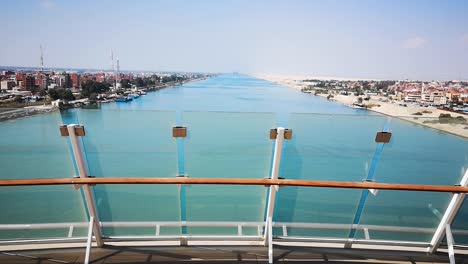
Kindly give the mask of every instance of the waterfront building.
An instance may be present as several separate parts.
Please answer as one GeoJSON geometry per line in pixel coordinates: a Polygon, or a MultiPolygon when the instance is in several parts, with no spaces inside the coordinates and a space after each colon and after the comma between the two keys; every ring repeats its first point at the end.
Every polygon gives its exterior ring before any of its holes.
{"type": "Polygon", "coordinates": [[[20,85],[22,89],[30,91],[34,89],[36,85],[34,76],[30,75],[25,75],[22,80],[20,84],[20,85]]]}
{"type": "Polygon", "coordinates": [[[447,97],[447,100],[451,102],[458,102],[460,100],[462,93],[463,92],[459,89],[455,88],[451,88],[445,93],[445,97],[447,97]]]}
{"type": "Polygon", "coordinates": [[[14,87],[16,86],[16,82],[8,80],[2,80],[0,85],[0,89],[3,90],[10,90],[14,87]]]}
{"type": "Polygon", "coordinates": [[[72,88],[72,80],[70,74],[69,74],[65,72],[62,73],[63,79],[63,83],[62,87],[65,88],[72,88]]]}
{"type": "Polygon", "coordinates": [[[64,72],[63,73],[57,74],[54,77],[54,81],[57,86],[63,88],[71,88],[72,86],[72,80],[69,74],[68,74],[64,72]]]}
{"type": "Polygon", "coordinates": [[[417,92],[407,92],[405,98],[404,96],[404,101],[407,102],[418,102],[420,100],[421,96],[421,94],[417,92]]]}
{"type": "Polygon", "coordinates": [[[42,72],[38,72],[36,75],[35,81],[35,85],[39,87],[41,89],[48,89],[48,87],[50,83],[49,76],[46,74],[42,72]]]}
{"type": "Polygon", "coordinates": [[[434,96],[433,97],[433,104],[436,105],[443,105],[447,104],[447,97],[446,99],[445,95],[436,95],[434,96]]]}
{"type": "Polygon", "coordinates": [[[96,81],[99,82],[104,82],[106,81],[106,77],[105,73],[98,73],[94,75],[96,81]]]}
{"type": "Polygon", "coordinates": [[[421,94],[421,101],[425,102],[429,102],[433,101],[431,99],[431,94],[429,93],[425,93],[425,92],[421,94]]]}
{"type": "Polygon", "coordinates": [[[75,88],[79,88],[81,84],[80,79],[80,75],[76,73],[71,73],[70,76],[72,84],[72,87],[75,88]]]}
{"type": "Polygon", "coordinates": [[[17,82],[17,85],[20,86],[19,82],[24,80],[26,76],[26,74],[21,72],[17,72],[19,73],[16,73],[15,77],[17,82]]]}

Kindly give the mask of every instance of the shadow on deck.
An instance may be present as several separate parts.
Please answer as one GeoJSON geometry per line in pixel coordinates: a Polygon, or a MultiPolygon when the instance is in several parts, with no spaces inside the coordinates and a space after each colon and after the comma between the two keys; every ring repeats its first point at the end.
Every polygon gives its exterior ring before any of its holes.
{"type": "MultiPolygon", "coordinates": [[[[111,263],[236,263],[268,263],[268,248],[260,246],[190,246],[186,247],[172,246],[116,246],[106,245],[104,248],[92,248],[90,263],[96,264],[111,263]]],[[[396,251],[372,249],[354,249],[288,246],[275,245],[274,255],[276,263],[307,263],[311,262],[318,263],[449,263],[448,255],[443,253],[431,254],[420,252],[396,251]]],[[[0,263],[22,264],[77,263],[83,263],[85,252],[84,248],[69,248],[65,249],[51,249],[16,251],[0,252],[0,263]]],[[[468,255],[458,254],[456,258],[456,263],[468,263],[468,255]]]]}

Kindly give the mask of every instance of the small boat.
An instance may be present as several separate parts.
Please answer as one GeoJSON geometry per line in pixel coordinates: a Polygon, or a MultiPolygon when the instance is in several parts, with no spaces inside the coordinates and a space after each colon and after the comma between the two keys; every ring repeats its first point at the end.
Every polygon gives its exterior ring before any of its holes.
{"type": "Polygon", "coordinates": [[[133,94],[129,94],[128,97],[134,99],[138,98],[139,96],[140,98],[140,95],[136,93],[131,93],[133,94]]]}
{"type": "Polygon", "coordinates": [[[116,98],[116,102],[125,102],[132,101],[132,98],[130,97],[119,96],[117,97],[116,98]]]}
{"type": "Polygon", "coordinates": [[[365,105],[364,104],[354,103],[350,105],[346,105],[349,107],[357,109],[367,109],[365,105]]]}

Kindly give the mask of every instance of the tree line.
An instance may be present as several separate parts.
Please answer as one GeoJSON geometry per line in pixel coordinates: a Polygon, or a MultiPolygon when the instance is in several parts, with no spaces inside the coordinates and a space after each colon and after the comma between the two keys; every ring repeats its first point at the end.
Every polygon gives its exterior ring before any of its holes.
{"type": "MultiPolygon", "coordinates": [[[[155,85],[159,83],[181,82],[188,79],[188,77],[182,76],[178,76],[174,74],[169,76],[159,76],[155,74],[147,77],[137,77],[131,80],[125,79],[120,80],[121,88],[124,89],[128,89],[134,86],[138,87],[138,88],[155,85]]],[[[100,94],[109,92],[112,86],[112,84],[108,82],[98,82],[94,80],[87,80],[81,83],[81,95],[84,97],[90,98],[91,100],[96,99],[97,95],[100,94]]],[[[54,100],[60,99],[69,101],[76,99],[70,89],[62,88],[54,88],[52,89],[48,89],[47,93],[41,89],[40,95],[48,94],[51,99],[54,100]]]]}

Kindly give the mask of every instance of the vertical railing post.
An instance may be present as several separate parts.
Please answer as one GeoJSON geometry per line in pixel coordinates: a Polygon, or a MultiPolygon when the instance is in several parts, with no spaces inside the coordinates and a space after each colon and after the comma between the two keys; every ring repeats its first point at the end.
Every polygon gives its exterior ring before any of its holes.
{"type": "Polygon", "coordinates": [[[272,230],[272,220],[273,219],[269,218],[268,222],[268,240],[267,238],[268,244],[268,252],[269,264],[273,264],[274,261],[273,256],[273,244],[272,237],[273,239],[272,230]]]}
{"type": "MultiPolygon", "coordinates": [[[[175,139],[177,144],[177,149],[178,173],[175,177],[188,177],[185,173],[185,168],[184,145],[184,140],[187,136],[187,127],[182,126],[182,113],[178,111],[177,116],[177,121],[176,121],[178,125],[172,128],[172,135],[175,139]]],[[[179,197],[180,221],[187,221],[186,196],[186,190],[187,186],[178,184],[178,188],[179,192],[179,197]]],[[[187,232],[187,226],[181,226],[181,234],[186,236],[187,232]]],[[[181,244],[186,243],[183,241],[181,241],[181,244]]]]}
{"type": "MultiPolygon", "coordinates": [[[[435,253],[446,232],[445,233],[446,226],[451,224],[457,213],[465,197],[465,193],[455,193],[452,197],[450,202],[439,224],[430,243],[430,247],[428,248],[428,252],[435,253]]],[[[460,186],[467,187],[468,185],[468,169],[467,169],[460,183],[460,186]]]]}
{"type": "MultiPolygon", "coordinates": [[[[68,133],[70,140],[74,157],[76,164],[78,172],[80,178],[87,178],[88,176],[86,162],[82,148],[81,143],[76,133],[75,128],[82,127],[75,124],[71,124],[67,126],[68,133]]],[[[101,230],[93,192],[88,184],[83,184],[82,186],[86,204],[90,218],[94,220],[93,228],[96,241],[98,247],[102,247],[104,244],[102,238],[102,234],[101,230]]]]}
{"type": "Polygon", "coordinates": [[[86,250],[84,264],[88,264],[89,262],[90,255],[91,251],[92,239],[93,228],[95,224],[94,221],[94,219],[91,215],[89,223],[87,241],[86,250]]]}
{"type": "MultiPolygon", "coordinates": [[[[273,157],[271,173],[270,179],[274,180],[278,179],[279,172],[282,153],[283,142],[284,140],[285,128],[279,126],[276,131],[276,137],[273,157]]],[[[269,242],[269,236],[272,236],[271,231],[272,233],[272,219],[274,211],[276,194],[278,188],[277,184],[276,186],[271,185],[269,189],[269,193],[267,203],[267,209],[266,214],[264,234],[263,238],[265,242],[265,247],[269,242]]]]}
{"type": "Polygon", "coordinates": [[[456,263],[455,261],[454,244],[454,240],[452,235],[451,228],[449,224],[447,224],[446,227],[446,237],[448,249],[448,252],[450,264],[454,264],[456,263]]]}

